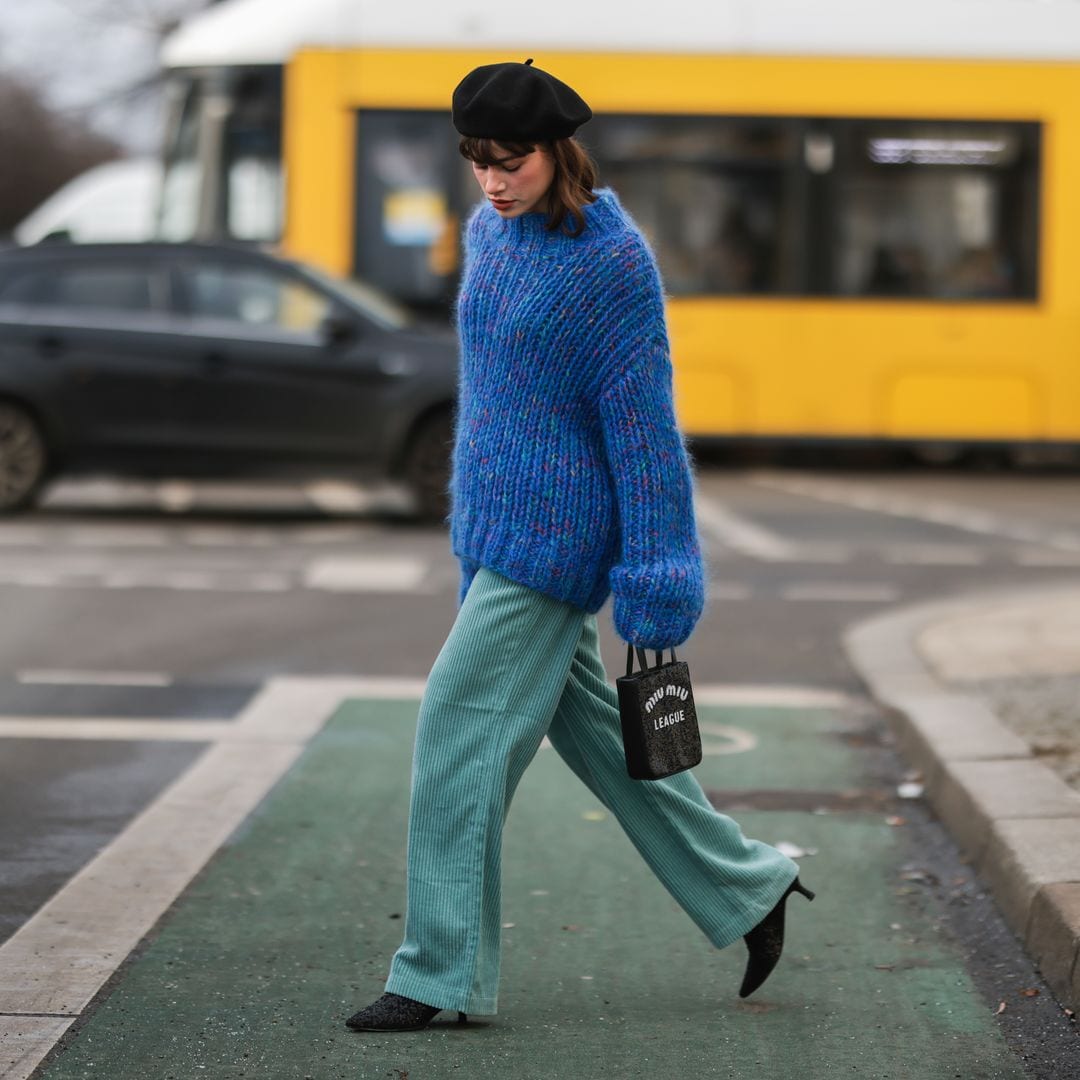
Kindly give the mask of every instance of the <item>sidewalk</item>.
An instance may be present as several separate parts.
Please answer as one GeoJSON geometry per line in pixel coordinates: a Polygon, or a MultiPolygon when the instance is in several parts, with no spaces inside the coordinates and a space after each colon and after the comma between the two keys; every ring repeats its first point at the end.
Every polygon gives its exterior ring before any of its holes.
{"type": "Polygon", "coordinates": [[[1005,590],[894,611],[856,626],[845,636],[849,657],[878,699],[891,707],[902,752],[923,774],[930,804],[991,891],[1007,921],[1062,1004],[1080,1012],[1080,740],[1080,583],[1065,586],[1005,590]]]}
{"type": "Polygon", "coordinates": [[[712,1077],[824,1080],[843,1075],[869,1080],[1020,1080],[1024,1073],[967,973],[958,948],[903,879],[903,867],[917,856],[907,830],[896,826],[892,790],[867,790],[855,744],[868,735],[865,709],[701,705],[709,754],[696,773],[719,806],[737,817],[747,835],[802,847],[802,879],[819,894],[813,903],[791,898],[784,958],[768,985],[744,1002],[736,996],[746,952],[740,945],[716,953],[655,880],[614,822],[550,749],[542,749],[521,784],[507,826],[504,860],[504,957],[500,1013],[457,1027],[451,1015],[420,1034],[363,1036],[344,1030],[343,1019],[381,992],[389,959],[401,936],[409,763],[418,701],[365,699],[346,701],[80,1018],[38,1077],[48,1080],[189,1080],[194,1077],[282,1080],[497,1078],[535,1080],[712,1077]]]}

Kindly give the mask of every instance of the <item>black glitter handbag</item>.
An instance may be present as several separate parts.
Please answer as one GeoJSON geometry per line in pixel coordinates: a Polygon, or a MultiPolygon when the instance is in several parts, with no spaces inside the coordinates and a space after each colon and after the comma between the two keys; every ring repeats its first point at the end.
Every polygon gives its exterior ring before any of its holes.
{"type": "Polygon", "coordinates": [[[641,780],[660,779],[694,767],[702,761],[702,747],[687,662],[676,660],[674,648],[670,648],[671,662],[664,664],[662,651],[656,651],[656,666],[648,669],[645,649],[636,648],[641,670],[633,672],[634,646],[628,644],[626,675],[616,679],[625,754],[629,777],[641,780]]]}

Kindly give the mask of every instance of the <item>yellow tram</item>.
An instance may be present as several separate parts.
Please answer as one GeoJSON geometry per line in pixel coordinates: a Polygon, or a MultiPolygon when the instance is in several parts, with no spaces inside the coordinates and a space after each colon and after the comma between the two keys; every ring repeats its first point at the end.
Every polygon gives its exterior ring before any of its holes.
{"type": "Polygon", "coordinates": [[[457,287],[459,225],[479,196],[449,120],[449,95],[461,75],[477,64],[529,57],[581,91],[596,115],[578,134],[654,246],[667,288],[679,421],[691,437],[788,442],[808,440],[1063,446],[1080,442],[1080,15],[1071,5],[1000,0],[913,0],[891,8],[846,0],[803,4],[788,0],[670,0],[665,5],[555,0],[513,15],[489,14],[478,3],[429,0],[394,6],[382,0],[227,0],[177,30],[164,49],[175,91],[161,227],[167,236],[231,237],[277,244],[287,253],[371,282],[411,305],[446,314],[457,287]]]}

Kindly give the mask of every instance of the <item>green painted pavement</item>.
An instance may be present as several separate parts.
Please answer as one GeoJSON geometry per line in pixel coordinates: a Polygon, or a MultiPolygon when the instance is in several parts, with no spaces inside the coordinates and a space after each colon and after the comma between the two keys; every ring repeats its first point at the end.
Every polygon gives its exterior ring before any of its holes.
{"type": "MultiPolygon", "coordinates": [[[[196,1078],[431,1080],[438,1078],[751,1078],[823,1080],[844,1076],[885,1080],[1019,1080],[1023,1075],[965,972],[958,952],[902,887],[897,868],[911,857],[904,830],[889,827],[880,813],[739,812],[744,833],[772,842],[790,840],[819,852],[802,860],[803,880],[819,894],[814,902],[790,898],[786,954],[768,984],[746,1002],[736,996],[746,955],[741,944],[717,953],[651,875],[618,827],[550,749],[541,750],[518,791],[504,838],[504,955],[500,1014],[457,1027],[450,1014],[422,1033],[364,1036],[344,1030],[343,1019],[378,995],[402,930],[408,777],[417,703],[355,700],[342,708],[290,772],[176,905],[80,1031],[41,1074],[49,1080],[190,1080],[196,1078]]],[[[707,757],[696,772],[707,790],[774,787],[841,791],[859,786],[858,762],[840,734],[850,722],[820,710],[702,708],[702,719],[753,731],[761,745],[746,754],[707,757]]]]}

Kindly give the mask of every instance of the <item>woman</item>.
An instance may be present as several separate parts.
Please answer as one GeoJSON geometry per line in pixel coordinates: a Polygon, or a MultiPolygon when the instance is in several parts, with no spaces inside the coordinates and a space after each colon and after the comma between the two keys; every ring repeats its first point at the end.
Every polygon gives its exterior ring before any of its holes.
{"type": "Polygon", "coordinates": [[[501,831],[514,790],[545,735],[568,765],[612,812],[663,884],[718,948],[744,937],[750,953],[741,996],[759,987],[780,957],[785,898],[800,886],[795,863],[773,847],[744,837],[735,821],[715,811],[689,772],[658,781],[633,781],[627,776],[615,688],[608,684],[599,651],[596,613],[612,592],[614,624],[624,641],[657,651],[687,640],[704,606],[704,572],[693,512],[691,464],[675,420],[661,281],[648,244],[609,188],[594,189],[595,169],[572,134],[592,113],[575,91],[528,61],[480,66],[462,80],[453,95],[453,121],[485,198],[468,222],[457,318],[461,349],[460,389],[451,485],[450,541],[462,569],[458,616],[429,676],[420,710],[412,775],[405,938],[393,958],[384,996],[346,1021],[354,1031],[420,1030],[441,1010],[495,1014],[499,965],[501,831]]]}

